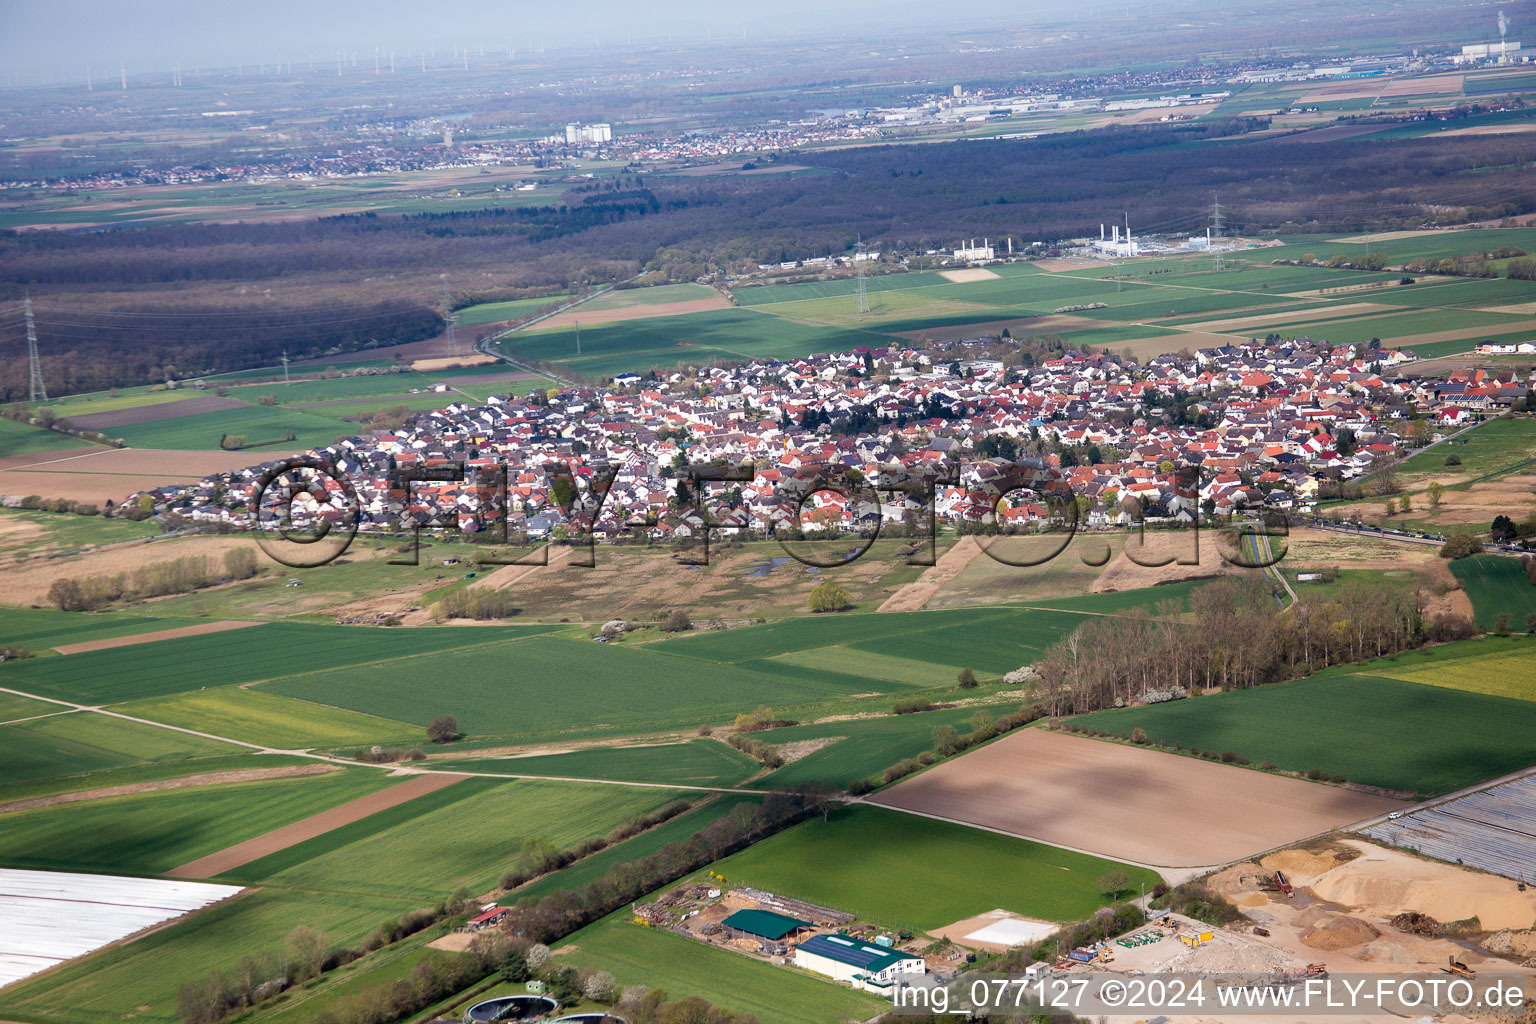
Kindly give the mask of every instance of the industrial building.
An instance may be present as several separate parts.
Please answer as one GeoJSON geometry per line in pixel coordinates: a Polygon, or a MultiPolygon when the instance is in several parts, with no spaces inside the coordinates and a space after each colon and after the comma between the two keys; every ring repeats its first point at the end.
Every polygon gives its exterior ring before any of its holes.
{"type": "Polygon", "coordinates": [[[822,934],[811,937],[800,944],[794,953],[794,965],[842,981],[851,983],[854,987],[880,991],[894,985],[900,975],[926,975],[926,964],[921,956],[866,942],[839,934],[822,934]]]}
{"type": "Polygon", "coordinates": [[[1523,62],[1527,57],[1522,52],[1522,45],[1520,41],[1503,41],[1496,43],[1464,45],[1460,54],[1452,57],[1454,63],[1472,63],[1486,61],[1501,63],[1523,62]]]}
{"type": "Polygon", "coordinates": [[[1128,225],[1122,239],[1120,225],[1112,225],[1113,235],[1106,236],[1106,226],[1101,224],[1101,238],[1092,243],[1092,248],[1101,255],[1119,257],[1133,257],[1139,255],[1139,245],[1130,233],[1128,225]]]}
{"type": "Polygon", "coordinates": [[[605,123],[599,123],[587,125],[582,125],[578,123],[571,123],[566,125],[565,134],[566,144],[594,144],[607,143],[612,140],[611,124],[605,123]]]}
{"type": "Polygon", "coordinates": [[[954,260],[964,262],[982,261],[994,259],[994,250],[986,238],[981,245],[977,246],[974,239],[970,239],[967,244],[952,251],[954,260]]]}

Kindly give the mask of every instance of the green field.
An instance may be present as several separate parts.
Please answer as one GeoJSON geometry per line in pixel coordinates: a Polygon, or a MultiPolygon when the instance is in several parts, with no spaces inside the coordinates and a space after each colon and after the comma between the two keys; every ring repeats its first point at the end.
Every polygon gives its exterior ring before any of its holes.
{"type": "Polygon", "coordinates": [[[639,746],[592,746],[567,753],[507,758],[471,758],[433,762],[433,768],[483,772],[501,772],[513,775],[535,775],[719,787],[732,786],[757,773],[761,766],[753,759],[722,742],[701,739],[680,743],[639,746]]]}
{"type": "Polygon", "coordinates": [[[377,771],[360,769],[345,769],[329,775],[160,791],[12,812],[5,815],[5,828],[0,831],[0,863],[15,868],[116,873],[157,874],[396,783],[377,771]]]}
{"type": "Polygon", "coordinates": [[[762,359],[778,359],[848,350],[862,345],[881,346],[892,344],[894,339],[877,332],[828,327],[792,321],[743,308],[735,308],[588,326],[581,331],[581,355],[577,357],[575,330],[563,328],[537,329],[518,333],[499,343],[502,350],[533,361],[558,363],[597,379],[628,371],[644,372],[652,368],[691,364],[706,365],[762,359]]]}
{"type": "Polygon", "coordinates": [[[223,687],[211,690],[185,693],[115,706],[122,713],[275,748],[296,749],[358,745],[416,745],[426,741],[422,730],[407,724],[280,696],[249,688],[223,687]]]}
{"type": "Polygon", "coordinates": [[[1453,442],[1444,443],[1406,459],[1396,467],[1395,472],[1402,477],[1429,475],[1444,477],[1463,475],[1469,478],[1479,478],[1513,469],[1531,460],[1536,453],[1536,419],[1522,418],[1501,418],[1488,421],[1461,435],[1453,442]],[[1445,459],[1454,453],[1461,461],[1461,466],[1445,466],[1445,459]]]}
{"type": "Polygon", "coordinates": [[[406,802],[401,817],[376,823],[364,818],[338,835],[329,834],[231,873],[233,878],[307,889],[355,892],[386,898],[402,897],[420,903],[440,899],[462,885],[480,893],[493,888],[499,874],[513,865],[525,839],[540,836],[562,850],[592,836],[602,836],[621,823],[688,795],[670,790],[547,781],[504,781],[469,779],[443,789],[446,806],[427,806],[423,813],[406,802]],[[281,861],[303,856],[303,860],[275,871],[281,861]]]}
{"type": "Polygon", "coordinates": [[[134,615],[117,612],[92,613],[62,612],[51,608],[4,607],[5,637],[7,643],[28,647],[36,652],[56,645],[119,637],[190,625],[191,620],[134,615]]]}
{"type": "Polygon", "coordinates": [[[620,985],[641,983],[665,990],[671,1000],[696,995],[714,1004],[753,1015],[766,1024],[829,1024],[870,1019],[889,1007],[889,1001],[805,974],[767,964],[672,933],[643,927],[631,922],[626,908],[579,931],[554,947],[562,964],[597,967],[611,971],[620,985]]]}
{"type": "MultiPolygon", "coordinates": [[[[0,789],[0,804],[68,793],[184,778],[207,773],[315,764],[313,759],[297,756],[244,752],[183,754],[163,760],[130,764],[126,767],[99,768],[87,771],[72,764],[66,766],[70,774],[23,781],[10,779],[0,789]]],[[[215,745],[221,751],[239,748],[215,745]]]]}
{"type": "Polygon", "coordinates": [[[37,978],[27,979],[0,991],[0,1015],[10,1020],[56,1024],[116,1024],[126,1019],[153,1024],[183,1024],[176,1005],[179,988],[217,968],[229,975],[244,956],[265,952],[282,956],[285,937],[300,924],[321,930],[333,943],[357,943],[382,921],[412,908],[406,899],[370,897],[351,893],[297,891],[271,887],[248,892],[128,943],[115,945],[37,978]]]}
{"type": "Polygon", "coordinates": [[[835,810],[826,822],[816,817],[716,863],[713,869],[732,885],[744,884],[857,914],[860,919],[907,930],[930,931],[999,907],[1036,919],[1065,922],[1087,918],[1108,902],[1096,881],[1111,869],[1123,868],[1136,883],[1156,884],[1161,878],[1153,871],[990,832],[867,805],[856,805],[835,810]]]}
{"type": "Polygon", "coordinates": [[[0,724],[15,722],[19,719],[60,713],[67,709],[55,704],[8,693],[0,693],[0,724]]]}
{"type": "MultiPolygon", "coordinates": [[[[742,306],[752,306],[854,295],[857,290],[856,277],[836,280],[788,285],[769,285],[739,288],[732,292],[742,306]]],[[[880,292],[946,285],[950,283],[936,271],[876,275],[866,279],[866,292],[880,292]]]]}
{"type": "MultiPolygon", "coordinates": [[[[969,731],[976,708],[955,708],[906,715],[828,722],[782,728],[760,733],[758,738],[774,746],[810,740],[832,740],[828,744],[772,772],[751,785],[763,788],[785,788],[809,782],[823,783],[843,787],[857,779],[874,776],[896,762],[933,747],[932,731],[937,726],[950,725],[963,733],[969,731]]],[[[987,709],[994,716],[1013,709],[1009,706],[987,709]]]]}
{"type": "MultiPolygon", "coordinates": [[[[823,648],[845,647],[879,656],[948,667],[958,663],[980,673],[998,675],[1018,667],[1085,621],[1079,613],[1029,608],[972,608],[941,611],[855,614],[801,618],[728,631],[705,633],[663,641],[657,648],[665,653],[712,661],[737,664],[823,648]]],[[[935,679],[934,684],[953,680],[935,679]]]]}
{"type": "Polygon", "coordinates": [[[631,288],[615,288],[583,304],[579,309],[606,310],[673,304],[720,297],[718,292],[709,286],[693,283],[672,284],[631,288]]]}
{"type": "MultiPolygon", "coordinates": [[[[1309,323],[1276,322],[1272,329],[1290,336],[1309,334],[1345,344],[1485,325],[1490,334],[1523,332],[1528,317],[1474,308],[1528,301],[1536,291],[1528,282],[1474,279],[1436,280],[1409,288],[1389,287],[1401,274],[1269,264],[1273,258],[1297,258],[1308,252],[1356,257],[1367,248],[1296,235],[1283,246],[1232,258],[1232,269],[1216,274],[1204,258],[1142,260],[1125,266],[1047,273],[1027,264],[998,266],[995,279],[956,284],[935,272],[891,273],[866,279],[871,312],[859,315],[852,302],[859,283],[853,278],[794,284],[736,288],[737,309],[591,325],[581,334],[581,354],[577,356],[575,330],[531,330],[503,343],[525,358],[558,363],[594,377],[683,365],[779,358],[889,343],[891,335],[1023,318],[1011,328],[1015,335],[1031,334],[1027,317],[1047,315],[1064,306],[1104,303],[1104,308],[1077,311],[1074,315],[1104,324],[1100,329],[1043,325],[1037,333],[1057,334],[1078,345],[1108,346],[1165,332],[1158,322],[1189,324],[1223,316],[1276,314],[1311,308],[1323,310],[1309,323]],[[1325,307],[1370,301],[1416,310],[1405,315],[1352,319],[1330,318],[1325,307]]],[[[1404,259],[1423,253],[1480,251],[1507,235],[1530,242],[1531,230],[1462,232],[1369,245],[1370,251],[1387,251],[1404,259]]],[[[604,295],[591,308],[636,307],[714,293],[700,285],[677,285],[604,295]]],[[[1176,345],[1178,334],[1168,333],[1168,345],[1176,345]]],[[[1245,333],[1264,334],[1262,324],[1245,333]]]]}
{"type": "Polygon", "coordinates": [[[1352,782],[1431,797],[1536,763],[1536,703],[1393,679],[1399,662],[1388,658],[1353,666],[1340,666],[1308,679],[1150,706],[1103,711],[1078,719],[1082,723],[1124,737],[1140,726],[1153,741],[1210,751],[1234,751],[1257,764],[1268,759],[1283,769],[1303,772],[1314,769],[1341,774],[1352,782]]]}
{"type": "Polygon", "coordinates": [[[608,645],[554,637],[535,638],[393,660],[387,674],[365,666],[294,676],[262,684],[269,691],[422,725],[440,714],[455,714],[462,729],[474,735],[492,734],[531,739],[660,731],[717,722],[772,699],[780,706],[791,706],[880,689],[868,680],[805,680],[742,668],[722,674],[718,665],[654,653],[641,647],[608,645]]]}
{"type": "Polygon", "coordinates": [[[1383,252],[1395,261],[1405,261],[1417,258],[1438,259],[1485,252],[1504,246],[1513,246],[1536,252],[1536,228],[1516,228],[1512,229],[1473,229],[1431,232],[1410,237],[1372,241],[1368,243],[1335,241],[1319,236],[1289,236],[1282,239],[1288,244],[1261,250],[1264,259],[1299,259],[1304,253],[1311,252],[1323,261],[1337,254],[1356,259],[1365,251],[1383,252]]]}
{"type": "Polygon", "coordinates": [[[1393,679],[1536,702],[1536,642],[1528,637],[1512,636],[1507,638],[1485,637],[1473,642],[1445,645],[1407,653],[1377,663],[1376,674],[1393,679]]]}
{"type": "Polygon", "coordinates": [[[8,560],[38,554],[66,551],[157,535],[162,531],[158,524],[149,520],[137,522],[121,519],[105,519],[101,517],[7,508],[0,510],[0,557],[8,560]]]}
{"type": "MultiPolygon", "coordinates": [[[[404,630],[283,623],[270,623],[242,629],[50,658],[0,664],[0,686],[63,699],[107,703],[179,693],[202,688],[290,676],[307,679],[328,668],[376,664],[411,655],[485,644],[548,630],[538,626],[462,627],[404,630]]],[[[304,697],[302,682],[288,695],[304,697]]]]}
{"type": "Polygon", "coordinates": [[[245,408],[232,408],[110,428],[106,433],[122,439],[132,447],[169,449],[218,450],[225,435],[245,437],[247,445],[255,454],[263,449],[250,446],[263,445],[277,452],[327,446],[339,438],[358,432],[358,426],[310,411],[274,407],[250,406],[245,408]],[[284,437],[287,430],[294,431],[294,440],[285,441],[284,437]]]}
{"type": "Polygon", "coordinates": [[[461,326],[473,326],[515,320],[531,315],[543,308],[558,305],[570,299],[570,295],[552,295],[543,297],[478,304],[461,308],[456,311],[456,322],[461,326]]]}
{"type": "Polygon", "coordinates": [[[120,389],[116,395],[106,392],[99,392],[68,396],[49,403],[56,415],[65,418],[105,412],[166,404],[206,394],[200,389],[152,390],[147,387],[120,389]]]}
{"type": "Polygon", "coordinates": [[[7,787],[22,781],[75,775],[157,761],[176,762],[186,758],[235,753],[239,747],[160,728],[86,712],[73,712],[0,727],[0,775],[7,787]]]}
{"type": "Polygon", "coordinates": [[[1473,352],[1478,342],[1477,338],[1458,341],[1450,341],[1415,344],[1409,349],[1418,359],[1429,359],[1473,352]]]}
{"type": "Polygon", "coordinates": [[[756,794],[717,795],[702,805],[614,846],[609,847],[556,872],[542,876],[515,891],[513,899],[541,898],[559,890],[574,890],[600,877],[615,866],[638,861],[675,842],[685,842],[694,834],[743,804],[755,804],[761,799],[756,794]]]}
{"type": "Polygon", "coordinates": [[[72,436],[6,419],[0,417],[0,455],[38,455],[75,449],[97,447],[88,442],[72,436]]]}
{"type": "MultiPolygon", "coordinates": [[[[376,374],[309,380],[295,380],[290,383],[276,382],[230,388],[229,397],[255,404],[263,396],[273,396],[280,405],[387,395],[401,395],[413,389],[431,388],[433,380],[419,373],[407,371],[398,373],[376,374]]],[[[380,404],[392,404],[386,399],[380,398],[380,404]]]]}
{"type": "MultiPolygon", "coordinates": [[[[242,1021],[254,1024],[311,1024],[327,1009],[335,1010],[339,1002],[354,1008],[357,1004],[350,999],[364,991],[398,983],[409,984],[413,972],[424,962],[434,967],[457,961],[468,961],[472,954],[430,949],[426,946],[442,928],[435,927],[391,944],[362,959],[329,972],[321,982],[308,984],[242,1017],[242,1021]]],[[[343,1008],[339,1013],[346,1015],[349,1011],[343,1008]]]]}
{"type": "Polygon", "coordinates": [[[1484,631],[1494,629],[1494,619],[1501,614],[1507,614],[1506,627],[1516,631],[1526,631],[1526,617],[1536,612],[1536,586],[1527,575],[1518,559],[1500,555],[1479,555],[1450,561],[1450,569],[1472,602],[1476,624],[1484,631]]]}
{"type": "Polygon", "coordinates": [[[1360,320],[1278,324],[1271,327],[1258,326],[1250,329],[1251,333],[1262,334],[1272,330],[1288,337],[1310,337],[1327,340],[1336,344],[1362,344],[1379,337],[1385,347],[1395,347],[1404,343],[1401,339],[1416,335],[1483,326],[1489,335],[1498,335],[1500,326],[1509,325],[1509,330],[1520,330],[1522,322],[1530,319],[1512,314],[1504,314],[1462,309],[1442,309],[1438,310],[1422,310],[1404,314],[1360,320]]]}

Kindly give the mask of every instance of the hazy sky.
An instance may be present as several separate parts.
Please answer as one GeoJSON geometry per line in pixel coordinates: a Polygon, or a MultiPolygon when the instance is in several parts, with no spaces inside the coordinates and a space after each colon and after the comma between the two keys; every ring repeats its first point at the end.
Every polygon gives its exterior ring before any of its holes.
{"type": "MultiPolygon", "coordinates": [[[[705,38],[706,30],[740,39],[744,24],[754,38],[862,28],[878,39],[894,29],[954,18],[954,7],[915,0],[773,0],[772,5],[729,4],[711,0],[576,0],[570,3],[464,0],[436,3],[406,0],[253,0],[241,4],[211,0],[0,0],[0,59],[8,69],[68,68],[87,64],[156,68],[173,58],[185,66],[333,57],[339,48],[370,53],[376,45],[404,52],[424,46],[502,49],[509,46],[617,44],[632,34],[635,40],[664,38],[670,27],[678,40],[705,38]]],[[[963,7],[969,25],[1013,10],[1069,7],[1061,0],[972,0],[963,7]]]]}

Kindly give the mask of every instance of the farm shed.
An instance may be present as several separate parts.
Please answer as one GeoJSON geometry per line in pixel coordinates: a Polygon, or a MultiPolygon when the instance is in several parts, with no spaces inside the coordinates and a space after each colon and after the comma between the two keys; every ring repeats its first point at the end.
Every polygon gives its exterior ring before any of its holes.
{"type": "Polygon", "coordinates": [[[919,956],[864,942],[845,935],[816,935],[802,943],[795,952],[794,965],[838,980],[850,982],[856,987],[879,990],[894,984],[898,975],[926,975],[926,962],[919,956]]]}
{"type": "Polygon", "coordinates": [[[509,912],[508,908],[493,907],[468,921],[468,927],[476,930],[492,926],[500,922],[509,912]]]}
{"type": "Polygon", "coordinates": [[[721,922],[727,939],[746,937],[757,939],[764,952],[781,953],[787,951],[786,939],[797,936],[800,931],[814,929],[813,925],[808,922],[774,912],[754,909],[746,909],[735,912],[721,922]]]}

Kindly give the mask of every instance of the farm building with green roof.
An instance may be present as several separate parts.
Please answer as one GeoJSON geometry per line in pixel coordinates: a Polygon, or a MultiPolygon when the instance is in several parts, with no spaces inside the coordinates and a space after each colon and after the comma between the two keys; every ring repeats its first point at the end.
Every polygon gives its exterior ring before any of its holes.
{"type": "Polygon", "coordinates": [[[815,926],[808,922],[775,912],[755,909],[743,909],[735,912],[721,922],[726,938],[748,937],[756,939],[765,952],[780,953],[787,951],[786,939],[797,935],[803,930],[814,930],[815,926]]]}

